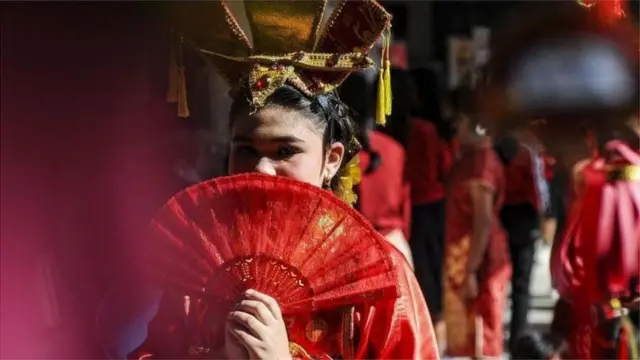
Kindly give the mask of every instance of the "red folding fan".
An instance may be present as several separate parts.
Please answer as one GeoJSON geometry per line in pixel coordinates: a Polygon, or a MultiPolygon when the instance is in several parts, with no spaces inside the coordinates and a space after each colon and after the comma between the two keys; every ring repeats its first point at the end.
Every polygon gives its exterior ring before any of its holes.
{"type": "Polygon", "coordinates": [[[251,288],[275,297],[285,314],[312,311],[383,298],[397,298],[398,292],[394,267],[386,242],[361,215],[327,191],[292,179],[256,174],[245,174],[211,180],[193,186],[177,194],[161,209],[152,222],[152,234],[147,262],[151,275],[166,288],[206,301],[220,310],[233,305],[245,290],[251,288]]]}

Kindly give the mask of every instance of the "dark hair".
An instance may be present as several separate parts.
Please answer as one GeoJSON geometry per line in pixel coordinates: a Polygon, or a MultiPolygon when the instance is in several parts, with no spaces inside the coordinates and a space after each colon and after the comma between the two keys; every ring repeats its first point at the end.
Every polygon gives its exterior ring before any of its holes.
{"type": "Polygon", "coordinates": [[[459,86],[450,92],[448,96],[448,100],[455,114],[468,114],[468,115],[476,113],[477,109],[475,95],[475,91],[469,86],[463,85],[465,86],[459,86]]]}
{"type": "Polygon", "coordinates": [[[503,165],[509,165],[517,155],[520,145],[519,140],[514,136],[510,134],[504,134],[504,135],[494,138],[493,143],[493,148],[496,153],[501,161],[503,165]]]}
{"type": "Polygon", "coordinates": [[[542,335],[537,332],[527,332],[518,338],[512,353],[512,358],[517,359],[549,359],[561,351],[562,345],[562,341],[554,341],[548,334],[542,335]]]}
{"type": "Polygon", "coordinates": [[[454,133],[451,122],[444,117],[442,106],[444,98],[442,88],[437,73],[433,70],[425,68],[419,68],[411,71],[414,80],[417,93],[417,99],[418,103],[413,107],[412,113],[420,118],[430,122],[434,124],[440,136],[448,142],[452,140],[454,133]]]}
{"type": "Polygon", "coordinates": [[[373,172],[381,165],[382,159],[379,153],[375,152],[371,148],[369,136],[369,129],[375,127],[373,113],[374,103],[373,99],[374,93],[373,89],[368,82],[363,73],[356,73],[351,75],[344,81],[339,90],[341,99],[353,110],[356,123],[359,125],[359,130],[358,138],[361,144],[363,150],[369,154],[370,160],[368,167],[364,172],[368,174],[373,172]]]}
{"type": "MultiPolygon", "coordinates": [[[[348,106],[343,103],[335,91],[330,92],[311,97],[306,95],[295,87],[285,84],[268,97],[265,102],[265,107],[281,107],[301,112],[306,117],[312,120],[317,128],[323,131],[323,142],[327,149],[332,143],[341,142],[345,148],[345,154],[342,160],[339,170],[331,181],[331,190],[337,193],[340,189],[339,178],[346,165],[357,153],[361,147],[357,139],[357,128],[354,122],[352,113],[348,106]]],[[[251,94],[248,88],[243,88],[235,95],[230,114],[230,124],[233,124],[233,120],[241,111],[249,111],[251,94]]]]}

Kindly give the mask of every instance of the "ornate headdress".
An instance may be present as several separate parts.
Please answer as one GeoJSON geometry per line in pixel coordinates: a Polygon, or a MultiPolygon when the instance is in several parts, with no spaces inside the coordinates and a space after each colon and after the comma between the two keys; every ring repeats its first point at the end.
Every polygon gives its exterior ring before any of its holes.
{"type": "MultiPolygon", "coordinates": [[[[217,68],[233,90],[245,87],[249,90],[251,111],[256,111],[263,106],[270,95],[287,83],[310,97],[334,91],[351,72],[361,70],[375,65],[368,53],[376,42],[382,37],[382,53],[376,116],[378,124],[385,124],[386,116],[391,113],[390,69],[389,54],[391,16],[375,0],[340,0],[328,19],[325,27],[321,28],[327,0],[282,0],[278,1],[235,1],[230,5],[224,1],[178,2],[171,13],[176,16],[181,42],[196,49],[203,58],[217,68]],[[243,5],[252,39],[241,28],[239,19],[229,8],[243,5]]],[[[186,94],[183,68],[180,64],[179,56],[173,56],[179,60],[172,62],[170,88],[168,101],[177,102],[179,116],[187,118],[186,94]]],[[[340,178],[341,187],[339,196],[349,203],[355,202],[355,195],[351,189],[360,179],[356,157],[346,165],[340,178]]]]}
{"type": "MultiPolygon", "coordinates": [[[[243,1],[244,8],[252,37],[252,42],[239,24],[239,18],[234,15],[225,1],[179,2],[172,12],[176,15],[182,41],[196,49],[204,58],[215,66],[233,89],[247,85],[251,94],[250,103],[253,111],[259,109],[270,95],[285,83],[293,86],[309,97],[335,90],[351,72],[371,67],[375,63],[366,55],[379,38],[383,37],[383,54],[380,74],[381,84],[378,94],[379,105],[377,120],[382,124],[390,111],[390,100],[388,48],[390,36],[383,36],[385,31],[389,32],[391,16],[375,0],[340,1],[330,16],[325,27],[321,30],[322,20],[327,0],[307,0],[301,1],[284,0],[280,1],[243,1]]],[[[173,74],[181,77],[180,66],[175,66],[173,74]]],[[[183,80],[173,80],[174,87],[179,87],[183,80]]],[[[181,116],[187,115],[186,107],[182,105],[183,110],[181,116]]],[[[180,103],[178,96],[172,96],[174,100],[180,103]]],[[[234,2],[233,7],[237,6],[239,2],[234,2]]]]}

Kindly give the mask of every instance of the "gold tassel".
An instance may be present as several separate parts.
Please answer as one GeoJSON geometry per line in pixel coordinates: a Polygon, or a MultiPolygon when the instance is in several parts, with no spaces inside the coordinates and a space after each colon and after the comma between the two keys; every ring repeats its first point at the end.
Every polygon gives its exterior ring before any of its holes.
{"type": "Polygon", "coordinates": [[[385,94],[386,96],[385,77],[385,57],[387,42],[386,38],[383,35],[382,42],[382,51],[381,62],[379,72],[378,86],[377,93],[376,116],[376,123],[379,125],[386,125],[386,101],[385,94]]]}
{"type": "Polygon", "coordinates": [[[386,121],[385,106],[385,101],[384,78],[384,70],[381,68],[379,72],[379,85],[377,91],[377,95],[376,118],[376,123],[379,125],[385,125],[386,121]]]}
{"type": "Polygon", "coordinates": [[[385,107],[385,115],[387,116],[391,115],[392,107],[391,81],[390,68],[390,60],[385,60],[384,79],[384,85],[385,107]]]}
{"type": "Polygon", "coordinates": [[[385,89],[384,87],[385,95],[385,115],[391,115],[392,107],[391,79],[391,73],[390,69],[391,65],[390,58],[390,50],[391,38],[390,29],[388,29],[387,37],[387,41],[386,45],[385,54],[386,55],[384,63],[385,68],[384,71],[384,81],[385,89]]]}

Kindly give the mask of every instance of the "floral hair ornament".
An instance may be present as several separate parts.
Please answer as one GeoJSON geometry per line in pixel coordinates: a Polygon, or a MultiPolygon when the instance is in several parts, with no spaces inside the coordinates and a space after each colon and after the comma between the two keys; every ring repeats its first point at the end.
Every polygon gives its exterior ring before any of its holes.
{"type": "MultiPolygon", "coordinates": [[[[246,86],[252,95],[249,100],[252,112],[259,110],[276,90],[285,84],[291,85],[310,98],[333,91],[353,72],[365,69],[375,65],[368,53],[377,41],[382,39],[382,56],[380,69],[376,121],[383,126],[391,112],[390,64],[389,55],[391,15],[374,0],[340,0],[326,22],[326,26],[321,27],[327,0],[278,0],[274,1],[210,1],[173,3],[171,11],[182,40],[216,68],[231,87],[233,91],[246,86]],[[238,10],[242,6],[247,20],[252,42],[239,24],[239,20],[230,9],[238,10]]],[[[340,178],[340,196],[348,202],[356,201],[351,187],[359,182],[360,177],[354,170],[358,162],[352,160],[345,167],[340,178]]],[[[178,61],[173,61],[172,77],[185,76],[178,61]]],[[[181,108],[180,96],[176,96],[182,115],[188,114],[185,96],[181,108]]],[[[172,80],[171,84],[184,84],[184,80],[172,80]]],[[[185,92],[174,91],[174,95],[185,92]]]]}

